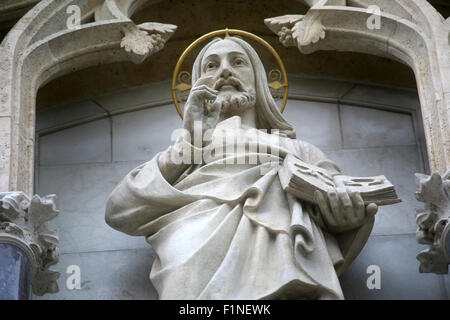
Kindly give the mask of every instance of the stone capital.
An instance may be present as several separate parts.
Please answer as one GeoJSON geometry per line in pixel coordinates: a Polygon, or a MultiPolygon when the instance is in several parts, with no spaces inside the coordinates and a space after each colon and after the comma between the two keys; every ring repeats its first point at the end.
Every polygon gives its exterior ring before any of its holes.
{"type": "Polygon", "coordinates": [[[416,196],[417,200],[425,203],[425,209],[417,210],[416,217],[416,221],[419,227],[416,234],[419,243],[429,245],[427,249],[418,254],[417,258],[420,262],[419,272],[428,273],[447,274],[450,261],[450,170],[442,177],[436,172],[430,176],[421,174],[416,174],[416,181],[417,189],[416,196]]]}
{"type": "Polygon", "coordinates": [[[57,245],[59,241],[57,231],[51,231],[48,227],[48,222],[57,216],[58,212],[55,208],[55,195],[40,197],[36,194],[30,199],[24,192],[2,192],[0,195],[0,243],[8,243],[16,246],[22,249],[29,257],[31,264],[31,284],[33,293],[37,295],[42,295],[48,293],[54,293],[58,291],[58,286],[56,281],[59,276],[59,273],[49,270],[50,266],[58,262],[59,253],[57,245]]]}

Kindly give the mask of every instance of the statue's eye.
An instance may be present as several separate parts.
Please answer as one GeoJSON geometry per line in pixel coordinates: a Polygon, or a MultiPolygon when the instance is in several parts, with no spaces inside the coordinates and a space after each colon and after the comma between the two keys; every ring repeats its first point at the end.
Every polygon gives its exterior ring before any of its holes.
{"type": "Polygon", "coordinates": [[[236,66],[240,66],[244,64],[244,61],[241,59],[236,59],[235,58],[234,63],[236,66]]]}
{"type": "Polygon", "coordinates": [[[215,67],[216,65],[216,63],[214,62],[209,62],[206,67],[207,69],[211,69],[215,67]]]}

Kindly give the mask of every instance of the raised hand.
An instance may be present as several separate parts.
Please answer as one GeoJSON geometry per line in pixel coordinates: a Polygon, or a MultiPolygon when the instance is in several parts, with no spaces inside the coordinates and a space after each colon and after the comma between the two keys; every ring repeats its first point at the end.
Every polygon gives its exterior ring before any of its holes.
{"type": "Polygon", "coordinates": [[[194,137],[194,130],[195,124],[202,124],[202,138],[207,130],[215,128],[219,118],[222,105],[221,101],[217,100],[218,91],[211,89],[214,82],[213,77],[204,77],[199,79],[198,79],[191,90],[185,106],[184,113],[183,127],[189,132],[192,138],[194,137]]]}

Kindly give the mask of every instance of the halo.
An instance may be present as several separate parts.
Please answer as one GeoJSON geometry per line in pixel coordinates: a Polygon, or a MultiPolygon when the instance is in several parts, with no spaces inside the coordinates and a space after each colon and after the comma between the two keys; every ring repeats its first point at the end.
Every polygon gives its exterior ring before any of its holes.
{"type": "Polygon", "coordinates": [[[192,85],[186,82],[190,81],[191,76],[189,72],[185,71],[180,72],[180,69],[187,55],[199,44],[207,39],[223,35],[226,37],[233,35],[244,36],[256,41],[264,46],[275,58],[279,66],[280,70],[274,69],[269,72],[268,77],[273,79],[273,81],[269,83],[269,87],[279,92],[280,92],[283,87],[283,98],[280,109],[280,113],[284,111],[287,102],[288,92],[288,81],[286,71],[283,63],[280,57],[273,47],[268,42],[256,35],[242,30],[234,29],[222,29],[220,30],[212,31],[198,38],[187,47],[180,57],[175,67],[172,79],[172,95],[175,107],[182,120],[183,118],[183,113],[181,109],[178,96],[177,91],[185,92],[191,89],[192,85]],[[282,84],[281,81],[283,77],[284,82],[282,84]]]}

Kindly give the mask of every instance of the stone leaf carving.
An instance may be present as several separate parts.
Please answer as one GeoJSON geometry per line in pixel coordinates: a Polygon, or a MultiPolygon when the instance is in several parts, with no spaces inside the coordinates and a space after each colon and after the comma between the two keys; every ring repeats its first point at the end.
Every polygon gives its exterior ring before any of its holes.
{"type": "Polygon", "coordinates": [[[11,193],[0,193],[1,203],[0,216],[0,220],[9,221],[16,219],[20,216],[26,218],[26,213],[25,211],[29,204],[29,200],[23,193],[17,192],[13,192],[11,193]]]}
{"type": "Polygon", "coordinates": [[[442,177],[436,172],[430,176],[421,174],[416,174],[416,181],[417,189],[416,196],[417,200],[425,203],[425,210],[417,210],[416,217],[416,221],[419,227],[416,234],[419,243],[429,245],[429,248],[418,254],[417,258],[420,262],[419,272],[430,273],[444,274],[448,273],[448,266],[450,262],[449,246],[450,238],[450,170],[442,177]]]}
{"type": "Polygon", "coordinates": [[[312,12],[314,13],[307,14],[304,19],[296,23],[292,29],[292,34],[293,38],[297,40],[297,44],[299,48],[309,45],[309,44],[318,42],[321,39],[325,39],[325,28],[322,24],[320,14],[319,12],[312,12]]]}
{"type": "Polygon", "coordinates": [[[144,23],[137,26],[133,25],[129,25],[123,28],[124,36],[121,41],[121,47],[127,52],[137,55],[139,57],[132,58],[133,62],[137,63],[149,56],[161,50],[164,46],[166,42],[176,30],[177,26],[169,24],[153,23],[144,23]]]}
{"type": "Polygon", "coordinates": [[[122,29],[124,36],[121,40],[120,46],[129,54],[128,57],[133,63],[141,63],[149,56],[161,50],[167,41],[176,30],[177,26],[170,24],[165,24],[154,22],[148,22],[137,25],[129,18],[133,11],[132,7],[134,6],[133,1],[106,0],[95,11],[95,21],[119,20],[129,22],[122,29]]]}
{"type": "Polygon", "coordinates": [[[177,29],[177,26],[172,24],[165,24],[154,22],[146,22],[148,23],[144,23],[137,25],[138,28],[147,32],[151,34],[159,34],[164,41],[167,41],[177,29]]]}
{"type": "Polygon", "coordinates": [[[286,15],[272,18],[268,18],[264,20],[267,27],[273,32],[279,36],[279,39],[282,44],[287,47],[291,46],[295,46],[297,45],[295,40],[292,36],[292,29],[296,23],[303,20],[304,15],[286,15]]]}
{"type": "Polygon", "coordinates": [[[323,26],[319,12],[310,12],[305,15],[288,15],[265,19],[265,24],[275,33],[279,36],[279,39],[282,44],[287,47],[292,46],[297,46],[301,51],[301,47],[309,45],[325,38],[325,27],[323,26]]]}
{"type": "Polygon", "coordinates": [[[37,295],[42,295],[46,293],[54,293],[58,291],[57,280],[60,274],[51,270],[47,269],[58,262],[59,255],[59,251],[57,246],[59,242],[58,233],[49,229],[48,222],[56,217],[59,214],[55,207],[55,195],[41,197],[34,195],[31,200],[22,192],[6,192],[0,194],[0,241],[15,244],[24,250],[29,256],[32,266],[31,282],[33,293],[37,295]]]}
{"type": "Polygon", "coordinates": [[[0,233],[4,233],[13,235],[19,237],[24,237],[24,232],[18,225],[11,223],[7,222],[3,222],[1,223],[0,224],[0,233]]]}

